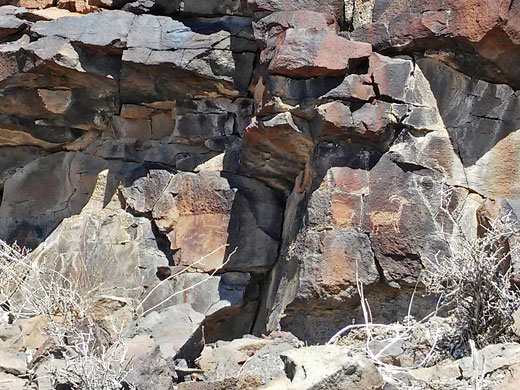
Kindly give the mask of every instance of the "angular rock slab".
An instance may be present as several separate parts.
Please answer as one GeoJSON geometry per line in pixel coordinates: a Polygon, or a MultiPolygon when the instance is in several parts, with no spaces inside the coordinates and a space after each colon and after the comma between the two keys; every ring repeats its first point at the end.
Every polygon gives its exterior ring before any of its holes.
{"type": "MultiPolygon", "coordinates": [[[[229,339],[250,333],[258,303],[258,280],[252,280],[251,275],[247,273],[229,272],[211,276],[206,274],[185,272],[174,277],[171,281],[153,285],[147,290],[146,297],[142,302],[142,311],[146,313],[163,309],[172,306],[189,303],[194,310],[204,315],[205,319],[205,337],[207,341],[217,339],[217,334],[222,339],[229,339]]],[[[177,267],[171,272],[179,272],[177,267]]]]}
{"type": "Polygon", "coordinates": [[[305,10],[318,12],[333,16],[338,20],[343,19],[344,6],[342,0],[326,0],[324,1],[316,0],[248,0],[254,12],[269,12],[292,11],[305,10]]]}
{"type": "Polygon", "coordinates": [[[516,199],[520,197],[518,178],[518,171],[520,164],[518,149],[520,138],[520,118],[518,106],[520,96],[511,87],[501,84],[494,84],[479,80],[473,79],[434,60],[422,59],[417,62],[429,82],[438,103],[440,113],[448,131],[453,147],[460,156],[467,182],[466,186],[486,196],[516,199]]]}
{"type": "Polygon", "coordinates": [[[424,258],[432,258],[440,251],[445,254],[447,246],[442,228],[450,228],[448,223],[443,224],[438,215],[442,176],[425,168],[411,170],[394,162],[386,155],[360,148],[348,146],[319,145],[312,163],[312,185],[307,193],[293,192],[287,202],[281,257],[271,274],[271,284],[264,298],[268,330],[278,322],[277,311],[286,306],[282,325],[302,339],[324,342],[343,324],[358,315],[354,306],[358,298],[357,279],[370,290],[377,291],[380,307],[387,307],[382,296],[396,301],[391,310],[373,311],[374,317],[389,320],[403,308],[398,295],[414,284],[422,271],[424,258]],[[328,307],[324,313],[319,312],[328,307]]]}
{"type": "Polygon", "coordinates": [[[203,346],[203,335],[201,325],[204,319],[204,315],[193,310],[189,304],[179,304],[157,312],[152,312],[146,316],[138,320],[133,331],[135,337],[145,335],[152,338],[159,347],[161,355],[164,359],[168,359],[179,358],[189,360],[195,359],[201,353],[203,346]]]}
{"type": "Polygon", "coordinates": [[[262,384],[285,376],[284,365],[280,357],[281,353],[301,346],[301,342],[291,334],[286,332],[275,332],[267,337],[259,338],[248,336],[228,342],[220,341],[214,344],[206,345],[197,361],[197,365],[204,371],[204,381],[216,381],[236,377],[258,376],[262,384]]]}
{"type": "Polygon", "coordinates": [[[371,45],[364,43],[350,41],[337,35],[333,29],[301,28],[292,28],[285,31],[279,39],[276,50],[268,68],[271,74],[283,75],[295,78],[305,78],[325,76],[335,76],[344,74],[348,71],[353,69],[364,59],[368,58],[372,51],[371,45]]]}
{"type": "Polygon", "coordinates": [[[197,174],[183,172],[169,175],[169,180],[162,172],[153,172],[145,179],[140,179],[123,192],[129,205],[142,212],[150,210],[156,225],[167,237],[170,242],[171,248],[177,251],[175,257],[177,264],[188,266],[207,272],[221,267],[236,248],[224,269],[231,271],[257,271],[264,272],[275,263],[282,222],[281,217],[284,204],[280,194],[253,179],[231,174],[210,171],[197,174]],[[150,188],[144,195],[136,188],[150,188]]]}
{"type": "Polygon", "coordinates": [[[136,386],[137,390],[153,388],[159,390],[165,390],[170,389],[173,381],[178,378],[174,369],[172,359],[163,356],[160,348],[154,338],[147,334],[141,334],[125,340],[125,344],[128,349],[127,354],[127,360],[125,363],[129,363],[129,373],[126,380],[136,386]]]}
{"type": "MultiPolygon", "coordinates": [[[[80,153],[74,152],[60,152],[33,161],[20,169],[6,181],[3,194],[3,198],[0,208],[0,238],[11,241],[17,240],[22,245],[35,247],[53,231],[63,219],[80,212],[91,196],[97,180],[98,173],[109,166],[107,161],[80,153]]],[[[108,188],[112,184],[113,189],[112,177],[108,188]]]]}
{"type": "Polygon", "coordinates": [[[288,111],[262,121],[253,120],[243,136],[243,144],[241,162],[241,171],[248,176],[255,177],[274,188],[290,192],[297,177],[309,161],[314,145],[308,123],[292,116],[288,111]]]}
{"type": "Polygon", "coordinates": [[[504,0],[473,0],[462,2],[456,0],[442,1],[408,0],[396,2],[381,0],[372,1],[373,7],[367,18],[350,34],[352,38],[372,43],[377,51],[390,48],[409,51],[419,51],[430,50],[439,51],[439,56],[447,63],[477,77],[496,83],[506,83],[518,88],[520,80],[519,73],[514,65],[518,62],[518,29],[520,4],[504,0]]]}
{"type": "Polygon", "coordinates": [[[40,267],[54,269],[69,279],[79,291],[89,291],[95,288],[101,293],[122,297],[139,298],[144,288],[155,282],[157,266],[168,266],[168,258],[158,248],[151,222],[143,217],[136,217],[122,209],[117,193],[105,207],[106,196],[111,196],[107,191],[108,171],[104,171],[99,174],[96,185],[88,202],[78,215],[64,219],[57,228],[36,250],[31,253],[31,257],[40,267]]]}

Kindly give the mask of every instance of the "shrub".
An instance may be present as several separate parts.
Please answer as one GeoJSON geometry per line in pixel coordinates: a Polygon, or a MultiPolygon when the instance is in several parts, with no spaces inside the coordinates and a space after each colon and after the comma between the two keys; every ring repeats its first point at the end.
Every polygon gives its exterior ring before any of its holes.
{"type": "Polygon", "coordinates": [[[485,226],[480,226],[481,233],[473,237],[462,227],[460,210],[450,211],[451,192],[446,188],[441,212],[452,222],[453,231],[445,236],[450,250],[444,254],[439,253],[432,259],[425,259],[425,270],[423,282],[429,292],[441,295],[445,301],[451,302],[456,323],[454,331],[449,336],[450,352],[454,355],[467,348],[469,340],[474,340],[478,348],[482,348],[489,344],[503,341],[512,323],[512,315],[520,306],[520,295],[516,287],[512,286],[511,281],[513,274],[511,263],[512,252],[518,250],[512,238],[520,233],[518,222],[513,219],[510,214],[500,215],[492,220],[485,226]]]}
{"type": "Polygon", "coordinates": [[[125,362],[127,349],[121,331],[115,330],[117,337],[114,342],[103,342],[103,337],[99,335],[105,331],[94,322],[87,319],[70,328],[62,328],[53,324],[49,330],[62,354],[65,361],[65,367],[51,370],[49,374],[54,386],[64,385],[73,390],[110,390],[133,389],[130,385],[124,382],[129,372],[125,362]]]}

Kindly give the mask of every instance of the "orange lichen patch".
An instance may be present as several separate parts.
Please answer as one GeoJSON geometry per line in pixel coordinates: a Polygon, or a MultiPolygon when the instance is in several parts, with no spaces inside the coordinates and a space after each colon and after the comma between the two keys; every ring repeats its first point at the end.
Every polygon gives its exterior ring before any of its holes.
{"type": "Polygon", "coordinates": [[[356,270],[355,259],[348,257],[349,249],[345,247],[344,242],[337,236],[326,236],[322,243],[322,251],[324,261],[321,268],[319,278],[325,287],[326,285],[329,290],[341,289],[350,284],[355,283],[356,277],[356,270]]]}
{"type": "Polygon", "coordinates": [[[481,40],[485,34],[499,24],[500,20],[500,14],[503,14],[508,9],[511,2],[508,0],[468,0],[461,2],[455,1],[451,2],[451,16],[449,22],[451,32],[456,36],[462,36],[474,42],[481,40]]]}
{"type": "Polygon", "coordinates": [[[222,180],[219,176],[201,174],[197,176],[188,176],[184,178],[177,188],[176,202],[180,215],[222,214],[226,214],[230,213],[234,198],[235,191],[229,187],[225,188],[220,181],[222,180]]]}

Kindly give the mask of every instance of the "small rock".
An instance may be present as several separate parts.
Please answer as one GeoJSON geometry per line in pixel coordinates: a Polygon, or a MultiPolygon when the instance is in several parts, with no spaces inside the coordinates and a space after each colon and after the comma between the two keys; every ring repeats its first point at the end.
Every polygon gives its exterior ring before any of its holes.
{"type": "MultiPolygon", "coordinates": [[[[483,375],[494,372],[499,369],[511,366],[516,364],[520,364],[520,344],[514,343],[507,343],[503,344],[498,344],[490,345],[478,351],[477,360],[483,366],[479,368],[479,372],[483,375]]],[[[462,373],[465,378],[473,378],[473,362],[474,360],[472,356],[461,359],[458,364],[462,373]]]]}
{"type": "Polygon", "coordinates": [[[513,315],[513,329],[514,333],[518,336],[520,336],[520,309],[518,309],[513,315]]]}
{"type": "Polygon", "coordinates": [[[202,336],[201,325],[205,318],[203,314],[197,312],[188,304],[180,304],[168,308],[159,312],[152,312],[145,317],[139,320],[136,326],[136,334],[139,335],[151,336],[160,348],[161,354],[164,359],[170,359],[177,356],[189,360],[195,359],[199,355],[202,348],[202,336]]]}
{"type": "Polygon", "coordinates": [[[9,313],[0,308],[0,325],[7,324],[9,321],[9,313]]]}
{"type": "Polygon", "coordinates": [[[127,350],[126,358],[129,365],[130,371],[126,380],[134,385],[140,390],[150,389],[159,390],[170,390],[172,382],[178,378],[173,366],[168,360],[163,357],[159,346],[154,339],[147,335],[139,335],[125,342],[127,350]]]}
{"type": "Polygon", "coordinates": [[[16,353],[2,352],[0,355],[0,371],[11,374],[16,375],[21,375],[27,373],[27,364],[26,359],[24,353],[16,353]]]}
{"type": "Polygon", "coordinates": [[[455,364],[439,364],[432,367],[424,368],[420,368],[413,370],[409,371],[408,374],[415,379],[429,382],[430,381],[438,381],[436,380],[444,381],[457,379],[461,377],[461,373],[460,368],[458,364],[454,363],[455,364]]]}
{"type": "Polygon", "coordinates": [[[230,378],[220,381],[204,383],[205,382],[195,382],[181,383],[178,388],[180,390],[226,390],[230,389],[239,390],[254,390],[258,389],[261,384],[257,377],[246,377],[242,378],[230,378]]]}
{"type": "Polygon", "coordinates": [[[10,374],[0,372],[0,390],[22,390],[26,389],[27,383],[26,381],[15,376],[10,374]]]}

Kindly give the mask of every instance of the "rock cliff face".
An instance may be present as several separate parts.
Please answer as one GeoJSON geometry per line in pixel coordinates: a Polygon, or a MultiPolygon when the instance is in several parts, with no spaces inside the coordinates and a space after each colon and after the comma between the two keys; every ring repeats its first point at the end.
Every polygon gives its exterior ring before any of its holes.
{"type": "MultiPolygon", "coordinates": [[[[54,267],[88,287],[96,286],[110,295],[138,300],[153,290],[142,309],[184,305],[203,315],[208,340],[231,339],[252,332],[260,335],[280,326],[310,343],[325,341],[341,326],[359,316],[357,278],[379,303],[372,315],[389,320],[405,313],[408,297],[428,259],[447,249],[445,234],[452,226],[438,213],[446,185],[453,190],[452,207],[462,210],[469,230],[477,232],[477,220],[488,199],[515,216],[520,210],[520,94],[520,1],[512,0],[288,0],[0,0],[0,238],[28,246],[42,267],[54,267]],[[182,276],[153,289],[160,281],[184,269],[182,276]]],[[[426,297],[420,307],[432,305],[426,297]]]]}

